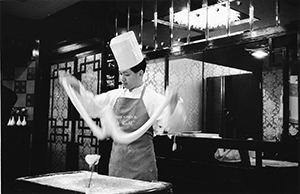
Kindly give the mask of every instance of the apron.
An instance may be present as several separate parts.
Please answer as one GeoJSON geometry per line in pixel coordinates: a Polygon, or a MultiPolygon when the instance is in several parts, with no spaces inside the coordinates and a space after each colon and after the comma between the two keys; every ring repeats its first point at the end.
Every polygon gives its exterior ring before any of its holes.
{"type": "MultiPolygon", "coordinates": [[[[109,166],[109,175],[112,176],[119,177],[149,181],[157,180],[157,171],[155,155],[154,151],[153,138],[153,129],[151,126],[148,131],[142,135],[139,139],[129,144],[121,144],[113,142],[109,166]]],[[[144,124],[149,118],[149,116],[143,101],[142,99],[145,91],[145,86],[139,99],[134,99],[122,97],[118,98],[114,106],[114,111],[116,115],[120,125],[123,131],[128,132],[132,132],[136,130],[144,124]]]]}

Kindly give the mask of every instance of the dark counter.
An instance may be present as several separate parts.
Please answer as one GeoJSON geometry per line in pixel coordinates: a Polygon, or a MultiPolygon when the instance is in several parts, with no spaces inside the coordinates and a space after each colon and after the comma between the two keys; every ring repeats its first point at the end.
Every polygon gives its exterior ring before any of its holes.
{"type": "Polygon", "coordinates": [[[214,158],[215,151],[219,148],[224,148],[237,149],[248,154],[248,150],[255,150],[259,153],[270,150],[279,150],[283,149],[281,144],[277,144],[266,142],[212,138],[205,138],[181,136],[176,136],[175,141],[177,145],[177,149],[172,152],[172,146],[174,142],[174,137],[169,136],[156,136],[154,140],[159,176],[159,180],[170,182],[173,184],[173,189],[174,193],[236,193],[240,194],[275,193],[286,193],[290,194],[295,193],[299,194],[299,167],[294,165],[290,166],[265,166],[264,157],[256,158],[256,165],[246,157],[247,162],[237,162],[233,163],[221,162],[214,158]]]}

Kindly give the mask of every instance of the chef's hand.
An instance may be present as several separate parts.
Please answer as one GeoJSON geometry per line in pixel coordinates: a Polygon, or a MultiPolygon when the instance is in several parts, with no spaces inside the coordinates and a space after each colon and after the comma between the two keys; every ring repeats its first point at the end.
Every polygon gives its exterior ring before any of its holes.
{"type": "Polygon", "coordinates": [[[79,93],[80,93],[80,84],[78,80],[72,75],[68,73],[67,73],[64,71],[59,71],[58,73],[60,84],[62,80],[62,79],[66,79],[67,83],[69,83],[71,86],[72,87],[79,93]]]}

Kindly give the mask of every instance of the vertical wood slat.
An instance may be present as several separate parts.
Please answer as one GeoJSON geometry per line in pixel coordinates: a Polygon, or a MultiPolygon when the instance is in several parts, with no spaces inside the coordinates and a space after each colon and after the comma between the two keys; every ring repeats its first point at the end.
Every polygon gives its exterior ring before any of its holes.
{"type": "Polygon", "coordinates": [[[190,16],[191,6],[191,1],[189,0],[187,0],[187,15],[188,13],[187,22],[188,31],[187,40],[187,44],[191,43],[190,42],[190,38],[191,28],[190,16]]]}
{"type": "Polygon", "coordinates": [[[171,0],[171,3],[169,11],[169,20],[170,24],[169,27],[170,31],[169,40],[170,41],[169,44],[172,49],[173,40],[173,36],[174,22],[174,0],[171,0]]]}
{"type": "Polygon", "coordinates": [[[300,86],[299,82],[300,78],[300,32],[298,32],[297,35],[297,62],[296,62],[298,65],[297,69],[298,67],[298,127],[299,129],[300,115],[300,102],[299,98],[300,100],[299,96],[300,86]]]}
{"type": "Polygon", "coordinates": [[[226,35],[229,36],[230,32],[230,2],[231,1],[227,0],[225,4],[226,4],[227,13],[226,11],[227,15],[226,30],[226,35]]]}
{"type": "Polygon", "coordinates": [[[165,83],[165,87],[164,85],[165,89],[164,87],[165,91],[168,85],[169,87],[169,55],[166,55],[165,58],[165,74],[164,78],[165,77],[164,81],[165,83]]]}
{"type": "Polygon", "coordinates": [[[253,28],[253,24],[254,14],[254,9],[253,5],[252,0],[250,0],[249,5],[249,23],[250,27],[248,28],[250,28],[250,32],[252,32],[253,28]]]}
{"type": "Polygon", "coordinates": [[[117,7],[118,7],[116,3],[116,7],[115,20],[115,36],[119,35],[118,34],[118,11],[117,7]]]}
{"type": "Polygon", "coordinates": [[[155,0],[154,11],[154,33],[153,40],[154,46],[154,50],[157,50],[157,32],[158,20],[157,5],[157,0],[155,0]]]}
{"type": "Polygon", "coordinates": [[[130,27],[130,1],[128,1],[127,10],[127,33],[129,31],[130,27]]]}
{"type": "Polygon", "coordinates": [[[206,42],[208,40],[209,36],[208,20],[208,0],[203,0],[202,3],[202,7],[205,7],[206,11],[206,25],[205,34],[206,42]]]}
{"type": "MultiPolygon", "coordinates": [[[[221,129],[219,129],[219,133],[225,130],[223,129],[226,129],[226,126],[224,120],[225,122],[225,111],[224,111],[226,107],[225,105],[226,101],[225,91],[226,89],[226,76],[221,76],[221,81],[220,85],[221,84],[220,88],[221,90],[220,94],[221,106],[221,111],[220,115],[221,123],[221,129]]],[[[228,135],[226,131],[225,133],[226,137],[228,135]]]]}
{"type": "Polygon", "coordinates": [[[275,3],[276,3],[275,6],[275,14],[276,14],[275,18],[276,26],[278,27],[280,24],[280,2],[279,1],[281,0],[276,0],[275,3]]]}
{"type": "Polygon", "coordinates": [[[289,54],[290,50],[287,48],[286,47],[284,54],[284,58],[285,58],[282,64],[283,66],[283,124],[282,139],[283,143],[287,139],[289,132],[289,87],[290,69],[290,59],[289,54]]]}
{"type": "Polygon", "coordinates": [[[140,15],[141,13],[140,29],[140,43],[142,49],[143,47],[143,24],[144,20],[143,22],[144,18],[144,0],[142,0],[141,3],[141,10],[140,15]]]}

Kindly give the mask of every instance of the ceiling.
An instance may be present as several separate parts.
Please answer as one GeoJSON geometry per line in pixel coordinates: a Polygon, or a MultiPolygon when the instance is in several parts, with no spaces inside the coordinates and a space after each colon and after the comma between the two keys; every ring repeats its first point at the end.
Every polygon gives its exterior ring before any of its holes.
{"type": "MultiPolygon", "coordinates": [[[[2,0],[1,2],[0,0],[1,10],[1,14],[6,14],[23,18],[35,20],[40,20],[44,19],[48,16],[52,15],[72,5],[81,1],[92,1],[90,0],[2,0]]],[[[280,0],[283,2],[287,3],[291,6],[298,7],[299,9],[299,0],[280,0]]],[[[181,0],[176,0],[173,4],[179,3],[180,5],[181,0]]],[[[217,0],[209,0],[209,2],[212,1],[219,1],[217,0]]],[[[97,0],[100,1],[106,1],[104,0],[97,0]]],[[[239,1],[243,3],[243,0],[239,1]]],[[[201,0],[200,0],[197,2],[201,2],[201,0]]]]}
{"type": "Polygon", "coordinates": [[[41,20],[46,18],[46,17],[56,13],[82,0],[5,0],[0,2],[1,4],[1,13],[5,14],[19,17],[27,19],[37,20],[41,20]]]}
{"type": "MultiPolygon", "coordinates": [[[[4,14],[18,17],[35,21],[40,21],[45,19],[49,16],[54,15],[59,12],[77,3],[84,1],[91,1],[95,2],[96,0],[4,0],[0,0],[1,11],[1,15],[4,14]]],[[[275,0],[252,0],[252,1],[255,6],[255,17],[260,19],[260,21],[256,23],[262,26],[269,23],[270,19],[274,23],[275,19],[274,14],[274,10],[275,0]],[[272,6],[269,6],[268,3],[271,3],[272,6]],[[269,12],[273,12],[272,14],[268,14],[269,12]]],[[[290,16],[299,18],[300,9],[299,8],[299,0],[281,0],[282,9],[280,10],[281,12],[282,19],[288,20],[290,16]]],[[[126,6],[121,6],[128,1],[118,1],[117,9],[120,11],[120,15],[119,22],[123,21],[124,27],[126,27],[127,17],[127,10],[126,6]]],[[[145,11],[144,16],[145,18],[152,17],[153,20],[153,0],[144,0],[145,3],[144,6],[145,11]]],[[[250,0],[239,0],[243,3],[240,5],[236,4],[232,4],[235,9],[239,10],[244,13],[247,13],[249,2],[250,0]]],[[[131,4],[132,8],[131,10],[132,14],[132,18],[139,15],[139,8],[135,10],[135,5],[131,4]]],[[[182,4],[187,0],[174,0],[174,7],[182,7],[182,4]]],[[[174,32],[174,38],[176,35],[181,36],[182,32],[186,37],[186,32],[180,30],[182,29],[175,29],[174,32]]],[[[162,6],[160,6],[164,2],[158,0],[160,9],[158,10],[160,14],[164,11],[169,10],[162,6]]],[[[237,56],[233,53],[237,53],[229,51],[226,56],[228,60],[237,56]],[[228,57],[232,54],[232,58],[228,57]]],[[[168,33],[160,33],[158,38],[162,40],[167,39],[168,33]]],[[[190,0],[194,3],[191,5],[201,6],[201,0],[190,0]]],[[[139,7],[141,0],[133,0],[130,2],[135,2],[139,7]]],[[[148,23],[153,27],[153,23],[152,23],[150,18],[148,23]]],[[[145,30],[146,33],[152,33],[152,30],[145,30]]],[[[112,15],[111,19],[114,23],[114,15],[112,15]]],[[[153,43],[151,35],[149,42],[153,43]]],[[[104,1],[108,2],[108,0],[98,0],[99,2],[104,1]]],[[[215,58],[216,54],[212,54],[212,58],[215,58]]],[[[137,16],[137,25],[140,21],[137,16]]],[[[28,33],[23,33],[23,37],[24,35],[28,36],[28,33]]],[[[217,0],[209,0],[209,2],[214,1],[219,1],[217,0]]],[[[14,30],[16,33],[20,30],[14,30]]],[[[168,30],[168,26],[164,27],[168,30]]],[[[111,0],[112,2],[117,0],[111,0]]],[[[286,21],[282,20],[282,23],[286,21]]],[[[240,50],[244,50],[242,47],[240,50]]],[[[146,29],[147,25],[144,26],[146,29]]],[[[223,62],[226,60],[224,58],[223,62]]]]}

